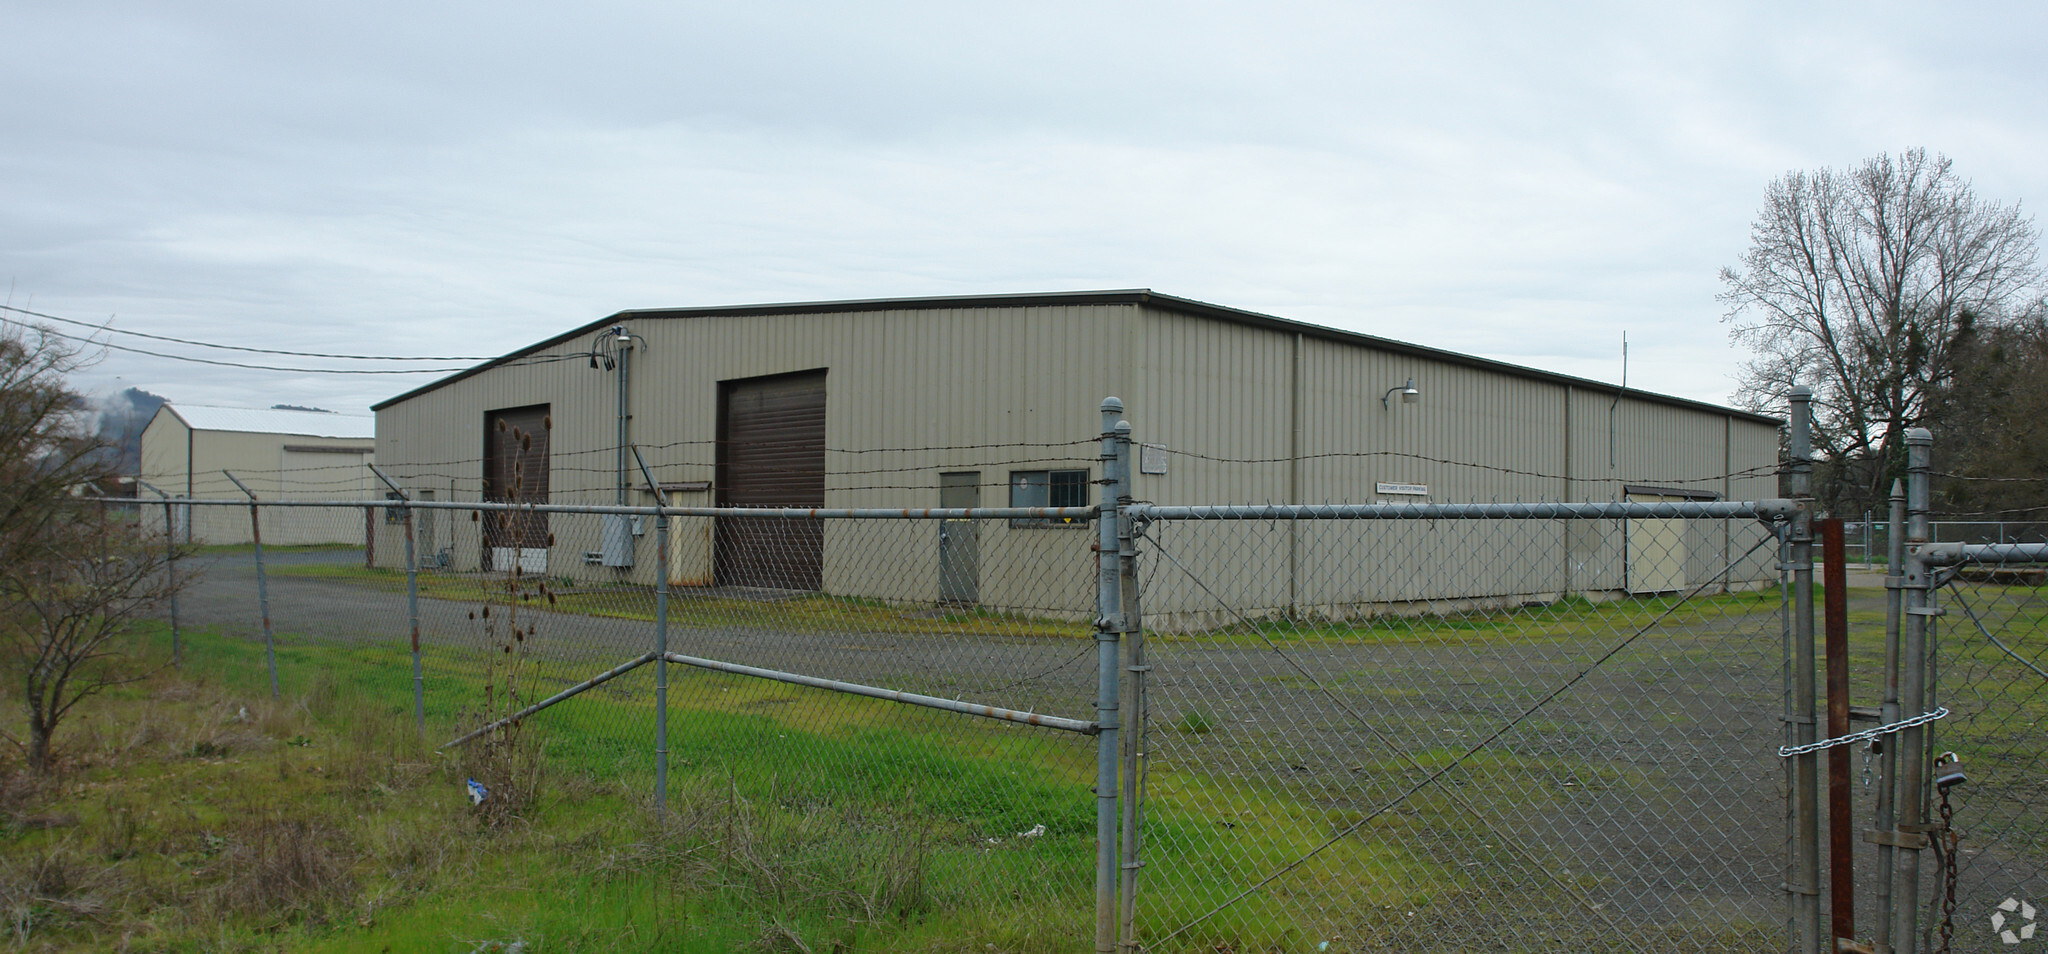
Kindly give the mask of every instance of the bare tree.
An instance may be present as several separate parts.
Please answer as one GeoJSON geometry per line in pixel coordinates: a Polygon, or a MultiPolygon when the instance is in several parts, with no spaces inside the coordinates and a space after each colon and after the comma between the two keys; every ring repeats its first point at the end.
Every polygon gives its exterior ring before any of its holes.
{"type": "Polygon", "coordinates": [[[1781,408],[1791,386],[1803,384],[1815,389],[1815,450],[1824,460],[1822,498],[1836,508],[1861,509],[1882,499],[1901,456],[1905,429],[1925,424],[1932,396],[1954,373],[1957,344],[1978,324],[2005,322],[2038,300],[2037,231],[2018,206],[1985,201],[1953,173],[1951,159],[1915,148],[1898,156],[1880,155],[1846,171],[1792,172],[1770,183],[1741,266],[1721,271],[1732,339],[1757,354],[1744,367],[1736,401],[1751,408],[1781,408]]]}
{"type": "Polygon", "coordinates": [[[93,355],[45,329],[10,323],[0,334],[0,655],[0,661],[23,694],[29,732],[21,746],[32,770],[42,772],[52,767],[51,737],[65,716],[87,697],[133,677],[123,666],[123,637],[135,621],[168,596],[173,584],[164,570],[167,557],[161,538],[152,542],[119,514],[78,498],[77,492],[111,476],[112,462],[92,429],[88,403],[66,380],[93,355]]]}
{"type": "Polygon", "coordinates": [[[67,376],[90,363],[92,354],[44,328],[11,322],[0,327],[0,560],[5,560],[69,511],[55,503],[75,489],[114,476],[99,439],[92,433],[89,401],[70,386],[67,376]]]}
{"type": "Polygon", "coordinates": [[[0,626],[0,640],[24,692],[28,734],[22,747],[31,771],[45,773],[53,767],[51,740],[64,718],[80,703],[105,689],[146,676],[151,669],[137,666],[122,640],[135,624],[168,598],[175,584],[164,570],[168,558],[161,540],[152,542],[120,514],[95,504],[75,502],[67,518],[53,523],[0,566],[0,598],[7,605],[8,617],[0,626]]]}

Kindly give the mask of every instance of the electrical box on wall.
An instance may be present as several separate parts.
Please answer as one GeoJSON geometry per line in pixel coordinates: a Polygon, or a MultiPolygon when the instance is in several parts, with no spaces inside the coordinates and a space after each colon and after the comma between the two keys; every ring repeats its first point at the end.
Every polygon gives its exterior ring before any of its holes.
{"type": "Polygon", "coordinates": [[[631,568],[634,564],[635,541],[631,516],[627,514],[604,514],[601,551],[603,565],[618,568],[631,568]]]}

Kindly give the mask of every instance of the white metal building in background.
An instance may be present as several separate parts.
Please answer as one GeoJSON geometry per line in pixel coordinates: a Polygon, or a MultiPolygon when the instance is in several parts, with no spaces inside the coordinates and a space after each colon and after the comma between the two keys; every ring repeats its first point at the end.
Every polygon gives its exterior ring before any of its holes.
{"type": "MultiPolygon", "coordinates": [[[[1094,504],[1100,399],[1120,396],[1143,448],[1136,497],[1160,503],[1728,499],[1774,496],[1778,420],[1745,412],[1150,292],[1127,290],[623,311],[377,404],[376,454],[382,468],[422,498],[652,504],[645,482],[616,449],[624,440],[642,448],[676,506],[914,507],[1094,504]]],[[[949,600],[1012,608],[1085,612],[1093,593],[1088,533],[1077,528],[993,521],[945,535],[924,524],[883,530],[830,525],[809,534],[767,534],[752,521],[679,520],[669,574],[676,585],[813,589],[911,602],[949,600]],[[1082,568],[1083,586],[1067,586],[1071,562],[1082,568]]],[[[1400,592],[1355,592],[1292,567],[1302,548],[1338,545],[1290,531],[1267,567],[1234,576],[1236,605],[1331,608],[1417,600],[1546,598],[1564,592],[1664,592],[1719,568],[1725,541],[1679,526],[1640,526],[1633,557],[1621,533],[1567,533],[1554,524],[1528,528],[1521,568],[1482,565],[1403,584],[1400,592]]],[[[650,581],[654,549],[646,533],[550,535],[548,522],[499,532],[442,518],[423,529],[427,551],[456,571],[520,565],[552,576],[650,581]]],[[[1344,534],[1360,560],[1456,543],[1426,527],[1350,526],[1315,531],[1344,534]]],[[[1146,610],[1172,612],[1172,593],[1153,592],[1146,610]]],[[[1768,577],[1767,555],[1743,579],[1768,577]]]]}
{"type": "MultiPolygon", "coordinates": [[[[383,496],[368,465],[374,461],[374,418],[313,411],[165,404],[160,407],[141,434],[140,479],[164,493],[196,499],[248,499],[226,475],[231,472],[264,500],[361,500],[383,496]]],[[[264,514],[263,537],[265,544],[365,543],[365,525],[336,518],[312,519],[280,509],[264,514]]],[[[200,544],[250,543],[253,529],[246,509],[207,506],[192,508],[190,538],[200,544]]],[[[161,526],[161,509],[144,506],[140,512],[161,526]]],[[[138,487],[138,497],[146,501],[154,495],[147,489],[138,487]]],[[[176,528],[182,539],[187,527],[176,528]]]]}

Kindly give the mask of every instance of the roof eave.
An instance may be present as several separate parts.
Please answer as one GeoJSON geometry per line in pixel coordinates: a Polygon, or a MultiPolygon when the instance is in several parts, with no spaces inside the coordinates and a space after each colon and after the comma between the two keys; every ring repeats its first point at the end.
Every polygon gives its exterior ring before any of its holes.
{"type": "Polygon", "coordinates": [[[1622,388],[1618,385],[1395,340],[1135,288],[1085,291],[816,301],[808,302],[623,310],[372,405],[376,412],[631,318],[661,318],[732,317],[880,311],[902,309],[1018,307],[1036,305],[1083,305],[1130,304],[1369,347],[1379,350],[1618,395],[1626,394],[1651,402],[1722,414],[1776,427],[1784,425],[1783,419],[1744,410],[1653,392],[1622,388]]]}

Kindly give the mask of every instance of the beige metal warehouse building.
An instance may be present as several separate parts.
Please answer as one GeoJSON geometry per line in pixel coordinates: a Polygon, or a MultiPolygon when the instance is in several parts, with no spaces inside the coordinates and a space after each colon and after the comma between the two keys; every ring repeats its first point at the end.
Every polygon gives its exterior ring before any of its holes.
{"type": "MultiPolygon", "coordinates": [[[[927,507],[1094,503],[1099,400],[1119,395],[1145,449],[1135,495],[1159,503],[1726,499],[1772,496],[1779,421],[1755,414],[1155,293],[1131,290],[624,311],[377,404],[376,455],[383,469],[423,499],[515,499],[608,504],[620,498],[620,435],[642,448],[677,506],[927,507]]],[[[812,589],[920,603],[951,599],[1007,608],[1084,612],[1092,596],[1090,534],[1078,528],[990,520],[962,535],[922,525],[831,524],[769,538],[747,520],[680,519],[669,574],[676,585],[812,589]]],[[[1469,560],[1469,569],[1368,592],[1295,563],[1340,550],[1357,555],[1481,544],[1470,531],[1430,535],[1412,526],[1292,527],[1259,543],[1268,567],[1236,575],[1227,596],[1242,606],[1335,606],[1394,601],[1667,590],[1718,568],[1727,544],[1715,529],[1647,524],[1630,532],[1678,541],[1658,564],[1630,558],[1623,534],[1498,527],[1483,545],[1531,553],[1509,569],[1469,560]]],[[[594,520],[561,518],[497,530],[441,516],[423,522],[422,551],[455,571],[507,566],[583,579],[650,579],[654,550],[642,525],[606,540],[594,520]]],[[[627,476],[632,504],[653,502],[637,472],[627,476]]],[[[1149,593],[1147,611],[1172,612],[1174,593],[1149,593]]],[[[402,553],[393,536],[377,552],[402,553]]],[[[1745,577],[1762,578],[1764,558],[1745,577]]]]}
{"type": "MultiPolygon", "coordinates": [[[[140,436],[140,479],[168,494],[199,499],[247,500],[224,472],[231,472],[266,500],[361,500],[381,496],[368,465],[374,461],[374,418],[312,411],[165,404],[158,409],[140,436]]],[[[277,510],[264,514],[265,544],[365,543],[365,528],[360,519],[318,518],[277,510]]],[[[197,544],[232,544],[252,541],[249,513],[243,508],[203,506],[190,508],[190,538],[197,544]]],[[[159,527],[163,521],[159,508],[143,507],[140,512],[159,527]]],[[[183,513],[175,510],[173,520],[185,521],[183,513]]],[[[142,489],[137,495],[147,500],[152,494],[142,489]]],[[[189,528],[176,527],[181,539],[189,528]]]]}

